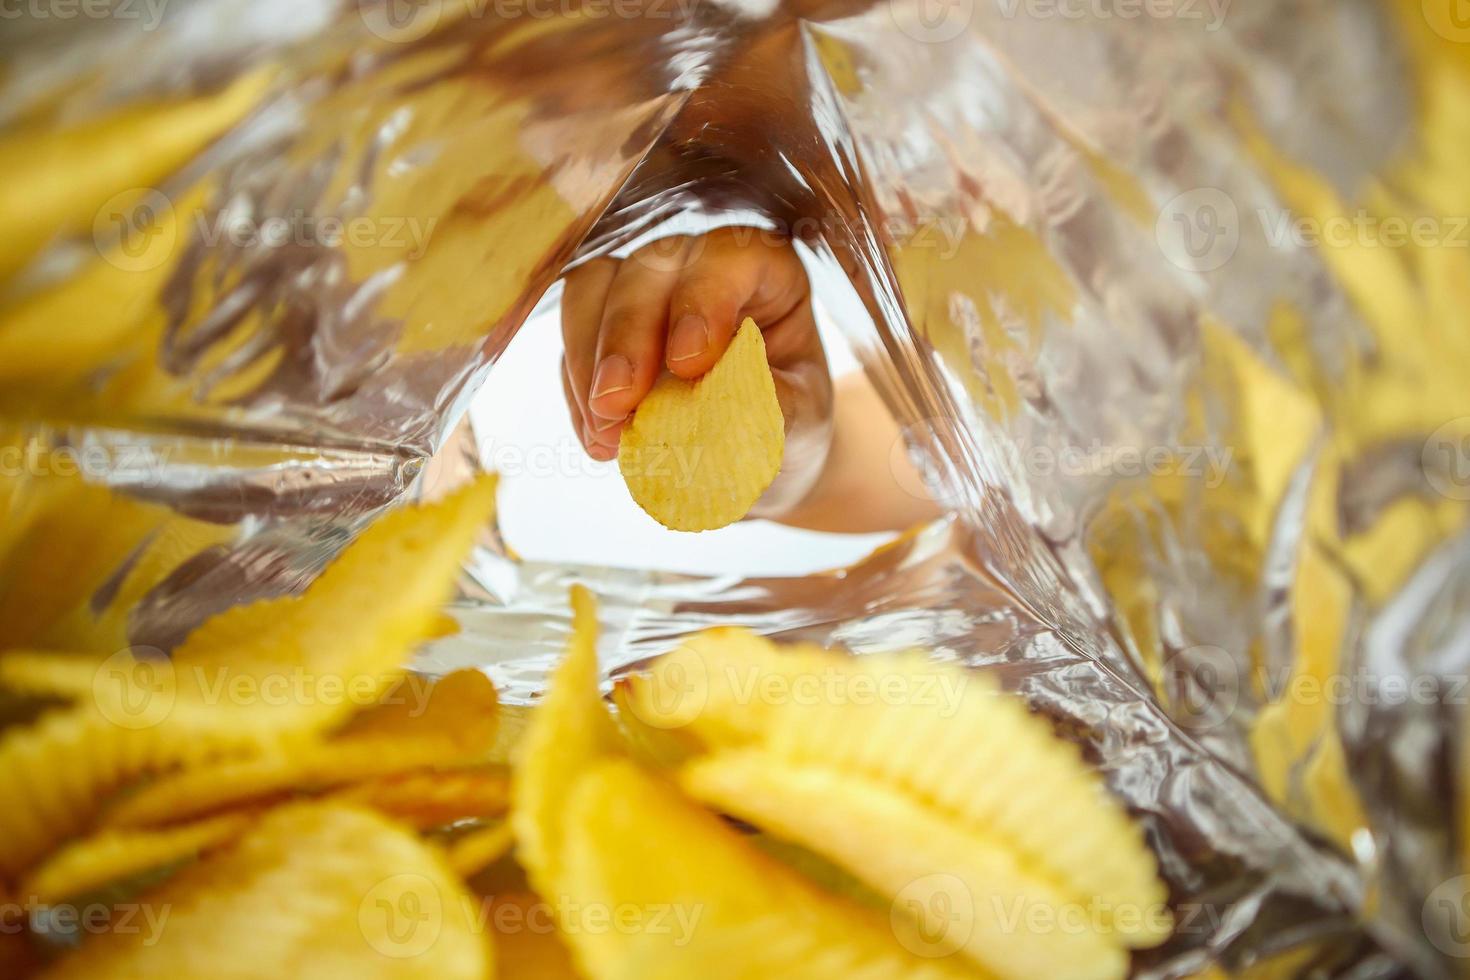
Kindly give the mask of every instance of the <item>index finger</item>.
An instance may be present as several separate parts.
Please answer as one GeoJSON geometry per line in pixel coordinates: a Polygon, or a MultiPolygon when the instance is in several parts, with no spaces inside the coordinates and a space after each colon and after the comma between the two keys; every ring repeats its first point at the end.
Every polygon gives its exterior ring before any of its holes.
{"type": "Polygon", "coordinates": [[[669,332],[665,361],[672,374],[691,379],[703,375],[719,360],[744,317],[751,317],[764,329],[780,322],[807,300],[809,288],[804,268],[790,244],[769,242],[768,232],[747,228],[720,228],[710,234],[703,250],[681,275],[669,303],[669,332]]]}

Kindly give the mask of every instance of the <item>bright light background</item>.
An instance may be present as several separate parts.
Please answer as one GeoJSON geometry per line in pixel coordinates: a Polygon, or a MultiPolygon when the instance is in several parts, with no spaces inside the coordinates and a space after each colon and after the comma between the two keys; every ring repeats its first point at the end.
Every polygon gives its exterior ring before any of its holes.
{"type": "MultiPolygon", "coordinates": [[[[470,408],[483,463],[501,474],[500,505],[501,525],[508,542],[527,559],[728,575],[798,574],[851,564],[892,536],[887,534],[843,535],[798,530],[765,521],[744,521],[726,528],[694,534],[668,531],[646,515],[631,499],[614,462],[598,463],[585,455],[572,430],[560,382],[561,340],[558,285],[542,302],[514,338],[470,408]]],[[[859,369],[856,360],[819,300],[816,316],[834,377],[859,369]]],[[[807,261],[816,294],[831,296],[834,289],[851,290],[850,284],[822,264],[807,261]]]]}

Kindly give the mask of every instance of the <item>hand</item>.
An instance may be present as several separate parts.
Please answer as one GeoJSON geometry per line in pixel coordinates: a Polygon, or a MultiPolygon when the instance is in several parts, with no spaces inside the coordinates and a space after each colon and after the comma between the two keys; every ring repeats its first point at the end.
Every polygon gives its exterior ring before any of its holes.
{"type": "Polygon", "coordinates": [[[774,240],[769,232],[743,227],[719,229],[702,236],[679,236],[648,244],[623,260],[599,258],[568,272],[561,306],[564,341],[563,384],[575,431],[588,454],[597,461],[614,459],[622,431],[663,369],[688,380],[700,377],[719,360],[745,316],[752,317],[761,328],[786,425],[786,448],[780,474],[749,516],[777,518],[798,505],[820,478],[832,437],[832,384],[813,316],[808,278],[790,242],[774,240]]]}

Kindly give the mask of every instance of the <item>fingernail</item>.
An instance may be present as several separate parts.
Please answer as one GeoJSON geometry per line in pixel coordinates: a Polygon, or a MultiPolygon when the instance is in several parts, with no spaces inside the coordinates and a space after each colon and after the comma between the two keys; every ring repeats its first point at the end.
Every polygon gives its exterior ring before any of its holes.
{"type": "Polygon", "coordinates": [[[595,398],[628,389],[632,386],[632,370],[630,361],[622,354],[613,354],[602,359],[595,371],[592,384],[590,397],[595,398]]]}
{"type": "Polygon", "coordinates": [[[676,324],[669,340],[669,361],[687,360],[701,355],[708,349],[710,337],[708,327],[704,317],[692,313],[683,315],[676,324]]]}

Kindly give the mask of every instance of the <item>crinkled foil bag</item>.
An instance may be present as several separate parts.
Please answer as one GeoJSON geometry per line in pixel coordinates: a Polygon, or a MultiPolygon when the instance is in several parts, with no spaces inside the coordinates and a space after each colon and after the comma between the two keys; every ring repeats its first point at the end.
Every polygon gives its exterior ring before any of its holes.
{"type": "Polygon", "coordinates": [[[1470,965],[1470,880],[1463,837],[1470,626],[1470,14],[1462,0],[807,0],[793,4],[703,0],[100,0],[65,18],[49,3],[0,21],[0,463],[0,621],[8,646],[171,648],[203,618],[240,601],[299,591],[366,520],[402,500],[433,492],[475,464],[465,411],[512,338],[570,265],[652,238],[677,214],[748,212],[800,239],[855,291],[841,325],[948,518],[907,533],[840,575],[747,579],[537,563],[487,531],[450,610],[463,629],[422,652],[423,670],[483,665],[514,700],[533,700],[567,633],[566,585],[586,580],[603,596],[609,672],[661,651],[684,632],[717,622],[864,651],[913,646],[993,670],[1079,744],[1147,827],[1179,916],[1176,936],[1134,960],[1139,976],[1453,976],[1470,965]],[[108,502],[19,531],[40,459],[65,460],[108,502]]]}

